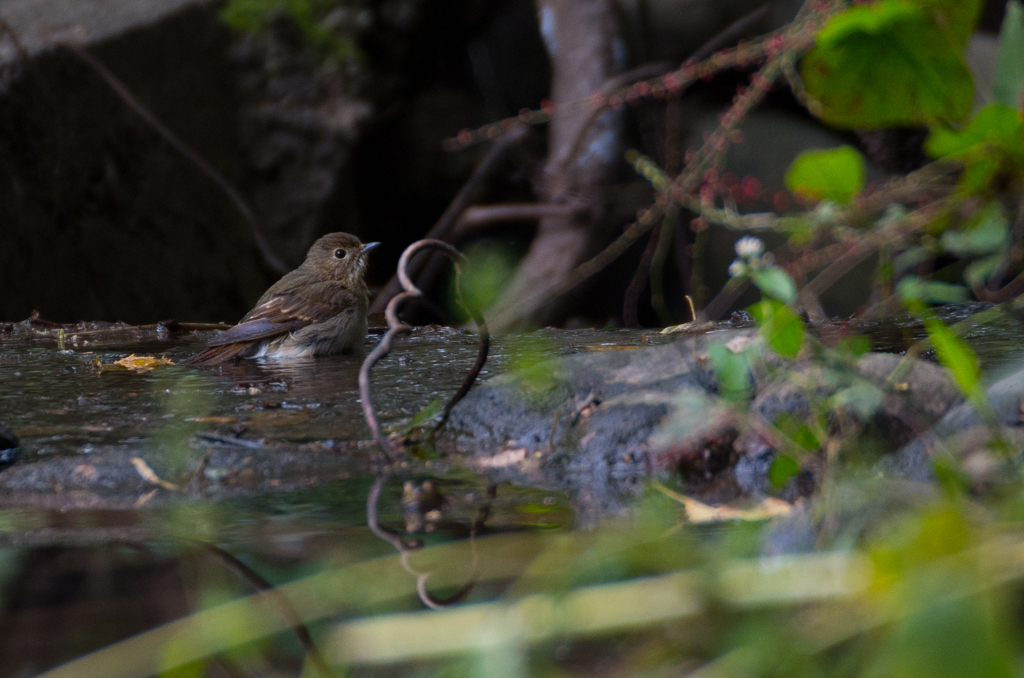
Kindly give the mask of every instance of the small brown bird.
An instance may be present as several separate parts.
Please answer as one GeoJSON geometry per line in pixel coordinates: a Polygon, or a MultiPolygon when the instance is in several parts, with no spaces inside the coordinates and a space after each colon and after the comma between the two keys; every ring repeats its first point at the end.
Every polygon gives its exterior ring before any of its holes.
{"type": "Polygon", "coordinates": [[[349,351],[361,345],[367,333],[368,290],[364,281],[367,254],[381,244],[376,242],[364,245],[353,235],[338,232],[323,236],[312,245],[303,263],[268,289],[249,313],[236,325],[209,343],[209,347],[186,362],[194,366],[208,366],[220,364],[236,358],[253,358],[264,357],[276,359],[301,358],[349,351]]]}

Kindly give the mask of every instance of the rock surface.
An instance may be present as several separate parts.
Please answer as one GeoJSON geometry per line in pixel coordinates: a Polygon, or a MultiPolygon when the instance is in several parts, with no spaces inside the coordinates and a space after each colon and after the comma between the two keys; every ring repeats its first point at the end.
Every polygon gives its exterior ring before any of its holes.
{"type": "MultiPolygon", "coordinates": [[[[65,43],[85,45],[102,41],[138,27],[150,25],[191,5],[213,5],[212,0],[120,0],[5,0],[0,5],[0,18],[17,34],[19,42],[30,57],[65,43]]],[[[0,67],[7,66],[19,60],[22,55],[10,39],[0,43],[0,67]]]]}
{"type": "MultiPolygon", "coordinates": [[[[728,330],[687,338],[662,346],[592,353],[558,359],[524,371],[507,373],[477,386],[454,410],[441,444],[473,458],[472,464],[501,478],[566,490],[573,495],[585,520],[626,506],[647,477],[674,471],[681,473],[690,493],[712,503],[760,493],[776,493],[767,476],[780,444],[771,427],[783,414],[799,422],[811,416],[811,400],[817,408],[853,384],[876,394],[873,407],[859,415],[851,405],[832,405],[848,421],[873,428],[888,452],[921,434],[962,398],[941,367],[922,361],[910,361],[892,385],[885,382],[904,359],[897,355],[867,354],[851,368],[823,371],[817,364],[762,364],[755,370],[757,387],[746,415],[718,399],[718,385],[707,349],[717,343],[740,351],[756,341],[756,330],[728,330]]],[[[790,498],[813,491],[815,471],[823,462],[813,453],[804,462],[804,472],[782,490],[790,498]]]]}
{"type": "Polygon", "coordinates": [[[581,509],[596,514],[623,507],[654,469],[650,438],[670,409],[677,393],[684,388],[711,394],[717,387],[706,353],[708,344],[751,336],[750,332],[715,332],[651,348],[603,351],[545,362],[529,373],[506,373],[476,387],[454,410],[445,431],[445,441],[457,451],[477,458],[477,466],[527,482],[574,488],[581,509]]]}
{"type": "MultiPolygon", "coordinates": [[[[974,454],[989,456],[991,451],[986,449],[992,437],[992,425],[1000,427],[1004,436],[1020,438],[1024,437],[1024,370],[1018,370],[990,385],[986,392],[987,405],[990,409],[990,415],[984,415],[970,402],[965,402],[950,410],[931,430],[902,447],[899,452],[879,465],[885,473],[912,480],[925,481],[934,479],[934,462],[936,454],[942,452],[955,454],[962,462],[974,454]]],[[[992,468],[984,470],[994,470],[1001,466],[1001,462],[996,462],[992,468]]],[[[987,474],[978,469],[979,477],[987,474]]]]}

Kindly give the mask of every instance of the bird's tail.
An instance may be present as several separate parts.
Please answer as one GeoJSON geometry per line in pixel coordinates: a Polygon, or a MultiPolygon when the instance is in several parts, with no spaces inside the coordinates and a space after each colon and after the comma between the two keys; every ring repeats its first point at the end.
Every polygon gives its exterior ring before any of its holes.
{"type": "Polygon", "coordinates": [[[251,345],[246,342],[221,345],[210,347],[185,361],[184,364],[193,367],[208,367],[222,364],[241,356],[240,355],[251,345]]]}

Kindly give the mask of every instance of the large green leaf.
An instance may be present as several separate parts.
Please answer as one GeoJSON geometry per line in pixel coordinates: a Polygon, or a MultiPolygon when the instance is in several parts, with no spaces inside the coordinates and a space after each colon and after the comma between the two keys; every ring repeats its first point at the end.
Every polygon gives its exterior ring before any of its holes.
{"type": "Polygon", "coordinates": [[[884,0],[876,5],[854,7],[834,17],[819,33],[817,45],[802,61],[801,72],[809,93],[822,104],[821,118],[832,125],[849,128],[871,128],[916,125],[944,120],[961,120],[970,112],[973,96],[973,82],[963,59],[957,36],[947,28],[940,26],[937,17],[949,15],[925,10],[900,0],[884,0]]]}
{"type": "Polygon", "coordinates": [[[999,45],[995,69],[993,93],[997,102],[1011,108],[1018,108],[1021,104],[1021,93],[1024,88],[1024,7],[1019,0],[1010,0],[1007,5],[1005,14],[999,37],[999,45]]]}
{"type": "Polygon", "coordinates": [[[785,176],[787,188],[795,194],[814,200],[826,199],[839,203],[848,203],[864,186],[864,161],[860,153],[851,146],[842,146],[834,149],[812,149],[802,152],[792,163],[785,176]]]}

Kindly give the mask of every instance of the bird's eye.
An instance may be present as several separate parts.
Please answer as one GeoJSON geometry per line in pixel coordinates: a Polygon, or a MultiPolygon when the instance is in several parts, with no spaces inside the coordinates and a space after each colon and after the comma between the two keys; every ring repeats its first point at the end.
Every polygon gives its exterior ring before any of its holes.
{"type": "Polygon", "coordinates": [[[334,252],[334,257],[337,259],[344,259],[347,254],[347,250],[338,248],[334,252]]]}

